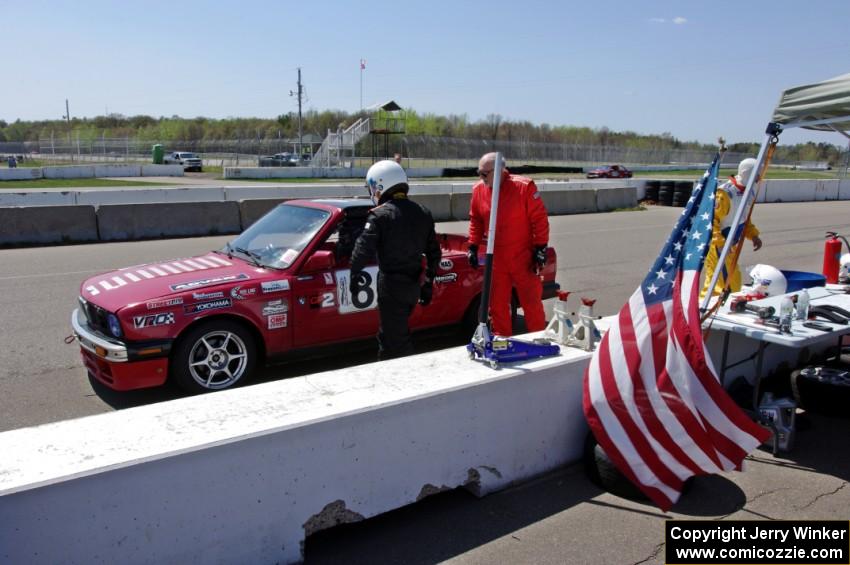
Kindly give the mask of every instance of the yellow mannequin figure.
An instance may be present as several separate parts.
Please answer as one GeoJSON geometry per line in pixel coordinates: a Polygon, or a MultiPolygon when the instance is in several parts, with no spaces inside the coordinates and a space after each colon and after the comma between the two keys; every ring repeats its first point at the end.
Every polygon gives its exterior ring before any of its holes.
{"type": "MultiPolygon", "coordinates": [[[[748,180],[756,163],[756,159],[748,158],[740,162],[737,175],[716,189],[715,209],[710,247],[705,260],[705,278],[700,296],[705,296],[717,265],[719,256],[729,235],[734,232],[733,246],[742,236],[752,241],[754,251],[758,251],[762,246],[759,231],[752,223],[747,222],[746,211],[742,216],[740,224],[734,230],[732,224],[738,207],[746,205],[743,199],[743,194],[748,180]]],[[[724,264],[713,291],[714,296],[721,294],[726,285],[727,278],[732,292],[740,291],[741,285],[741,276],[731,248],[725,259],[724,264]]],[[[747,202],[752,202],[755,193],[751,192],[747,202]]]]}

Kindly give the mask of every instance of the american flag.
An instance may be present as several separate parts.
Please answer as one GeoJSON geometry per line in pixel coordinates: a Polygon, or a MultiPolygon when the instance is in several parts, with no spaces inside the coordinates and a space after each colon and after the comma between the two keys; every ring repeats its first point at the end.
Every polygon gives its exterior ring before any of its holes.
{"type": "Polygon", "coordinates": [[[585,375],[583,402],[585,416],[599,444],[621,472],[640,488],[657,506],[666,511],[678,500],[685,480],[692,476],[738,469],[747,454],[769,438],[769,432],[751,420],[731,399],[720,384],[702,339],[698,294],[700,274],[711,237],[719,159],[718,154],[701,179],[649,273],[621,310],[593,356],[585,375]]]}
{"type": "Polygon", "coordinates": [[[361,70],[365,70],[366,68],[366,60],[364,59],[360,59],[360,68],[361,70]]]}

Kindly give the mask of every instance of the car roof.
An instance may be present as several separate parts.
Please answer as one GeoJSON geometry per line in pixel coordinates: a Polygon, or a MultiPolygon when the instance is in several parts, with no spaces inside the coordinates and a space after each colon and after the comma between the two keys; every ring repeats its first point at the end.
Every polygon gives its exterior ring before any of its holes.
{"type": "Polygon", "coordinates": [[[371,208],[375,206],[369,198],[340,198],[304,199],[290,200],[282,204],[287,205],[313,205],[317,204],[321,207],[334,207],[344,210],[359,207],[371,208]]]}

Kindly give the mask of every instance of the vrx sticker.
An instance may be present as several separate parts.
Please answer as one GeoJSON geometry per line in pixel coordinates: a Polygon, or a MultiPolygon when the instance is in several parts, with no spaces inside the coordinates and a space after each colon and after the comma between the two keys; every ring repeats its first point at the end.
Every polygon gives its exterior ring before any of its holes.
{"type": "Polygon", "coordinates": [[[134,328],[144,328],[165,325],[170,325],[175,323],[174,313],[162,313],[160,314],[146,315],[133,317],[134,328]]]}

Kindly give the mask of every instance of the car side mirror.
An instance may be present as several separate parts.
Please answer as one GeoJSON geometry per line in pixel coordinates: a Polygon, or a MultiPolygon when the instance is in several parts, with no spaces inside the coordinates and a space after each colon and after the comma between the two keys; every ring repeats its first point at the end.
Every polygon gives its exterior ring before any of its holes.
{"type": "Polygon", "coordinates": [[[308,258],[302,270],[304,272],[314,272],[328,270],[334,267],[335,264],[334,253],[328,250],[317,250],[308,258]]]}

